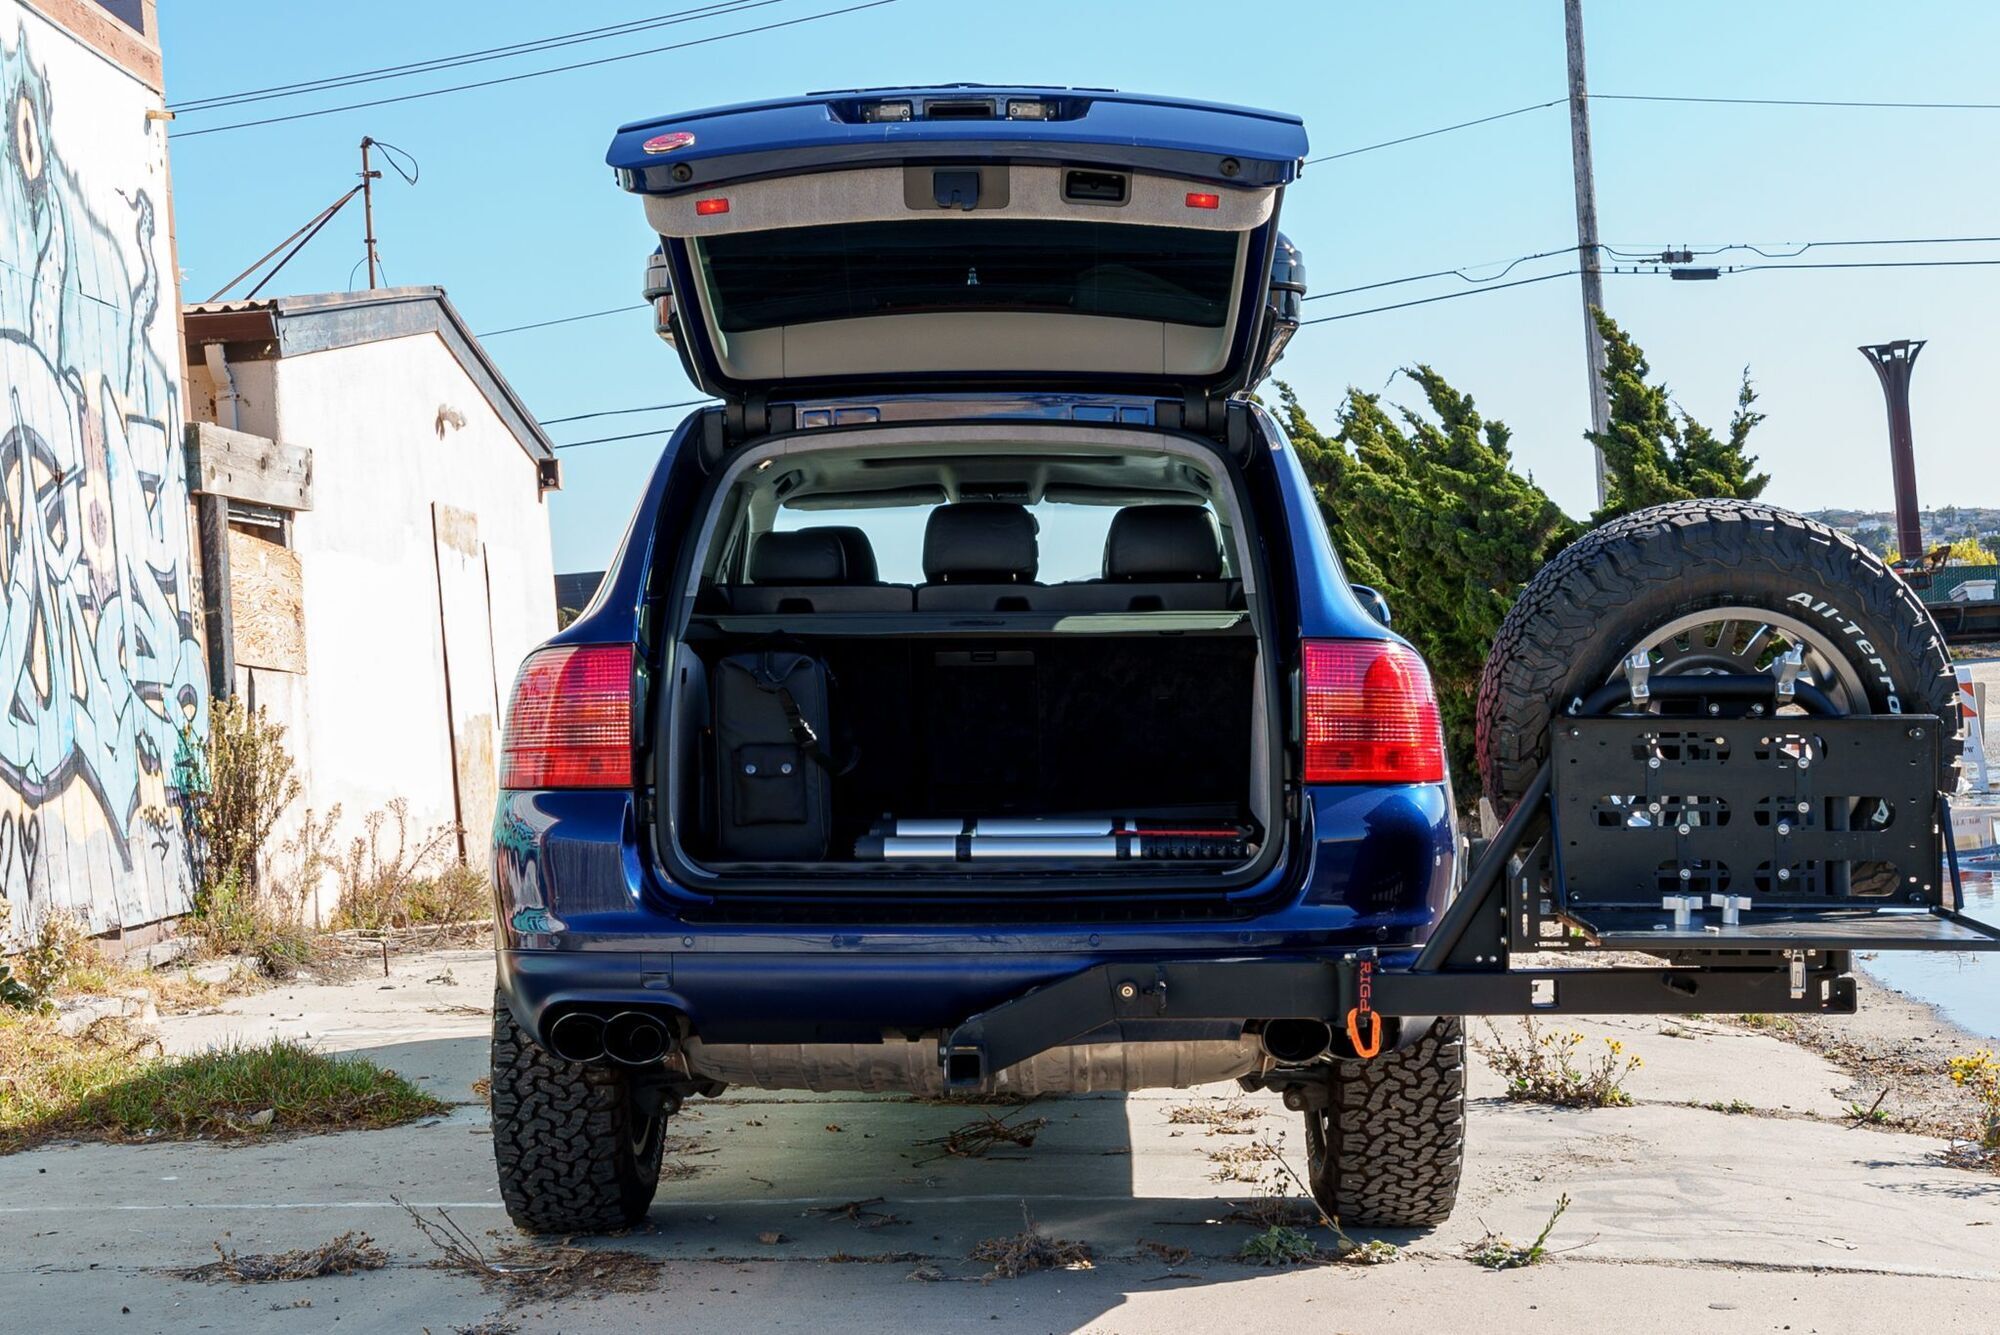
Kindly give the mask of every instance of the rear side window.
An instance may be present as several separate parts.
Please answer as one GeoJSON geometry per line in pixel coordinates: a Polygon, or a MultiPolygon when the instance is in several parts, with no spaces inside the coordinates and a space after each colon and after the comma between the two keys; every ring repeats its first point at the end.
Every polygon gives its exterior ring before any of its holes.
{"type": "Polygon", "coordinates": [[[1049,311],[1219,328],[1227,322],[1240,238],[1235,232],[1066,220],[1034,221],[965,218],[903,220],[718,235],[698,241],[716,321],[725,333],[773,326],[905,313],[981,311],[1049,311]]]}

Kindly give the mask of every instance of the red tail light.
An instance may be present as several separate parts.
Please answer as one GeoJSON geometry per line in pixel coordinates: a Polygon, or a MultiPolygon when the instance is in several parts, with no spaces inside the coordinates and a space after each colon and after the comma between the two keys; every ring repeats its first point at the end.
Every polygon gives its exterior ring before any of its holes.
{"type": "Polygon", "coordinates": [[[1306,641],[1302,647],[1304,714],[1304,776],[1307,783],[1413,783],[1442,781],[1446,769],[1439,710],[1428,671],[1416,653],[1403,644],[1387,641],[1306,641]]]}
{"type": "Polygon", "coordinates": [[[505,789],[622,788],[633,783],[632,728],[633,655],[630,646],[615,646],[561,646],[540,650],[525,661],[515,684],[506,723],[502,748],[500,786],[505,789]]]}
{"type": "Polygon", "coordinates": [[[1219,208],[1219,194],[1204,192],[1187,192],[1185,199],[1186,207],[1214,210],[1219,208]]]}

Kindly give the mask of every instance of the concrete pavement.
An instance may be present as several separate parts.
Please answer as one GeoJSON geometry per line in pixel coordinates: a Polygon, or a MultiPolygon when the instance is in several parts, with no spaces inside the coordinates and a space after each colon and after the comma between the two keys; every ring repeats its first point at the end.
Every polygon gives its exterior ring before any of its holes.
{"type": "MultiPolygon", "coordinates": [[[[1302,1168],[1299,1123],[1274,1102],[1225,1088],[1055,1101],[997,1113],[1049,1121],[1033,1147],[959,1160],[917,1142],[943,1135],[979,1112],[882,1097],[738,1093],[693,1104],[673,1125],[676,1152],[647,1227],[606,1243],[666,1260],[658,1292],[506,1311],[522,1330],[1238,1330],[1306,1317],[1314,1330],[1463,1329],[1881,1330],[1990,1330],[2000,1323],[2000,1178],[1940,1166],[1933,1138],[1849,1127],[1837,1118],[1850,1077],[1799,1047],[1713,1023],[1618,1020],[1579,1027],[1619,1037],[1646,1057],[1631,1109],[1560,1111],[1505,1103],[1492,1073],[1475,1070],[1470,1163],[1458,1216],[1430,1236],[1390,1235],[1408,1254],[1396,1265],[1263,1272],[1232,1260],[1252,1230],[1223,1218],[1258,1188],[1221,1180],[1211,1153],[1266,1137],[1302,1168]],[[965,1255],[978,1240],[1019,1230],[1024,1210],[1046,1231],[1091,1245],[1098,1268],[985,1283],[965,1255]],[[1458,1257],[1487,1228],[1527,1241],[1565,1192],[1573,1201],[1550,1243],[1577,1249],[1530,1271],[1495,1276],[1458,1257]],[[1258,1110],[1256,1138],[1168,1120],[1171,1109],[1239,1101],[1258,1110]],[[872,1229],[814,1210],[876,1195],[897,1222],[872,1229]],[[1139,1245],[1146,1239],[1191,1249],[1191,1260],[1171,1267],[1139,1245]],[[1735,1100],[1760,1111],[1738,1116],[1685,1105],[1735,1100]],[[911,1279],[921,1267],[948,1282],[911,1279]]],[[[494,1190],[486,1112],[471,1083],[482,1073],[491,958],[480,951],[399,958],[390,979],[276,990],[231,1003],[222,1014],[167,1021],[170,1047],[285,1033],[372,1056],[457,1105],[449,1116],[388,1131],[251,1143],[52,1147],[0,1160],[0,1320],[35,1331],[447,1331],[505,1308],[470,1280],[424,1267],[431,1254],[396,1202],[443,1207],[477,1236],[513,1237],[494,1190]],[[169,1279],[160,1270],[213,1258],[212,1243],[255,1253],[316,1244],[351,1228],[370,1232],[395,1260],[386,1271],[293,1284],[214,1286],[169,1279]]]]}

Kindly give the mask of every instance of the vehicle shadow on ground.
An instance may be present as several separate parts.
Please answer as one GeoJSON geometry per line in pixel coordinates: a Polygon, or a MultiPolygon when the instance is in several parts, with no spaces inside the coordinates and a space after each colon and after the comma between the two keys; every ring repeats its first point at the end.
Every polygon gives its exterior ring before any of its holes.
{"type": "MultiPolygon", "coordinates": [[[[659,1191],[643,1224],[605,1244],[677,1261],[776,1260],[888,1265],[957,1277],[985,1275],[1008,1249],[1080,1243],[1096,1264],[1131,1263],[1146,1283],[1162,1283],[1186,1265],[1235,1260],[1245,1244],[1278,1220],[1304,1228],[1323,1252],[1336,1244],[1285,1170],[1306,1171],[1300,1121],[1269,1096],[1248,1096],[1222,1084],[1193,1090],[981,1101],[926,1099],[900,1094],[770,1092],[733,1088],[718,1099],[695,1098],[670,1122],[659,1191]]],[[[397,1070],[443,1100],[485,1107],[473,1084],[486,1073],[486,1042],[467,1038],[356,1048],[355,1052],[397,1070]]],[[[473,1186],[497,1199],[487,1136],[473,1135],[481,1127],[451,1125],[445,1154],[431,1161],[442,1180],[411,1187],[419,1199],[464,1200],[473,1186]]],[[[1399,1244],[1422,1234],[1397,1231],[1383,1236],[1399,1244]]]]}

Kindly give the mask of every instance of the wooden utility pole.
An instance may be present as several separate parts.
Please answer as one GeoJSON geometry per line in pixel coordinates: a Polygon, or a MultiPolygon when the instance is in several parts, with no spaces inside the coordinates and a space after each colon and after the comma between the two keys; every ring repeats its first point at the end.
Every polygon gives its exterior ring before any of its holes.
{"type": "MultiPolygon", "coordinates": [[[[1597,214],[1594,187],[1581,0],[1564,0],[1578,256],[1581,280],[1592,431],[1602,435],[1609,426],[1609,403],[1605,380],[1605,349],[1596,322],[1595,311],[1603,308],[1597,214]]],[[[1602,449],[1594,449],[1598,504],[1602,506],[1607,498],[1607,477],[1602,449]]]]}
{"type": "Polygon", "coordinates": [[[368,288],[372,290],[377,287],[378,260],[372,218],[372,182],[382,176],[380,170],[371,170],[370,151],[375,141],[365,136],[360,142],[362,191],[364,200],[364,221],[366,258],[368,274],[368,288]]]}

